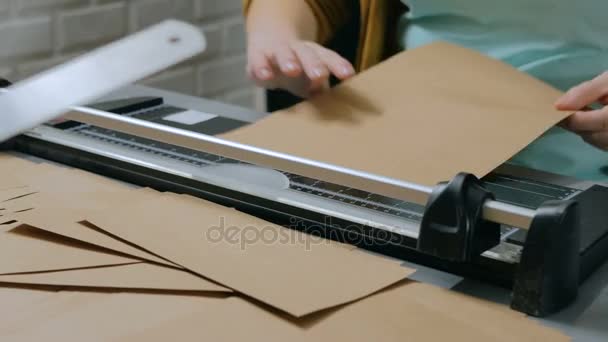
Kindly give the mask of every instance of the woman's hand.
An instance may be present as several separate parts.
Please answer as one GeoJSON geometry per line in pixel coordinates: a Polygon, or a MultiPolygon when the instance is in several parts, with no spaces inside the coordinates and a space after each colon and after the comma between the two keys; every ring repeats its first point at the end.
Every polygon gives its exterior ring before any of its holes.
{"type": "Polygon", "coordinates": [[[608,151],[608,71],[594,79],[581,84],[571,89],[557,101],[556,106],[559,110],[565,110],[576,111],[564,123],[564,127],[580,135],[586,142],[599,148],[608,151]],[[588,110],[588,108],[597,103],[601,104],[603,108],[594,110],[588,110]]]}
{"type": "Polygon", "coordinates": [[[299,39],[291,35],[278,32],[269,33],[253,32],[248,35],[248,59],[247,70],[249,77],[262,87],[270,89],[284,89],[300,97],[308,97],[328,87],[331,73],[341,80],[351,77],[355,72],[351,64],[345,59],[336,53],[314,42],[299,39]]]}

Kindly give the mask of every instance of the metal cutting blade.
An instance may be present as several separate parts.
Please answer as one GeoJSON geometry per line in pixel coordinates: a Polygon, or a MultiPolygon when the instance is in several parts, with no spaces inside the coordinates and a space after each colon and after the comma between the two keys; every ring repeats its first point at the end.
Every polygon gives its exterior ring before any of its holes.
{"type": "Polygon", "coordinates": [[[168,20],[110,44],[94,50],[73,60],[17,83],[0,95],[0,142],[8,139],[23,132],[57,117],[68,111],[72,107],[86,103],[106,94],[111,91],[142,79],[203,52],[206,47],[206,40],[201,30],[189,24],[173,20],[168,20]]]}

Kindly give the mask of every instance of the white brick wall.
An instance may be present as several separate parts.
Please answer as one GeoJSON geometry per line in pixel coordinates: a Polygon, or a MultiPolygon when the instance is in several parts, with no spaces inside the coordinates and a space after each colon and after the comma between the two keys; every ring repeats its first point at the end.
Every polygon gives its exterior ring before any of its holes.
{"type": "Polygon", "coordinates": [[[100,45],[168,18],[175,18],[193,23],[207,33],[208,49],[205,54],[142,82],[148,85],[194,95],[220,100],[254,108],[256,103],[256,91],[245,75],[245,40],[240,0],[0,0],[0,75],[11,80],[19,80],[51,67],[100,45]]]}

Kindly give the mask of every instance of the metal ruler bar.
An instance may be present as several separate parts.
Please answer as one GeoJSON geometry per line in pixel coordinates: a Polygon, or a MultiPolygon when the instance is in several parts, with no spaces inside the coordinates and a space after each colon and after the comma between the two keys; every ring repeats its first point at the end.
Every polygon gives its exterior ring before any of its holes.
{"type": "Polygon", "coordinates": [[[185,60],[204,50],[206,46],[205,38],[197,27],[185,23],[169,20],[107,45],[39,74],[14,84],[0,95],[0,142],[59,116],[73,106],[79,105],[95,99],[113,90],[137,81],[185,60]]]}
{"type": "MultiPolygon", "coordinates": [[[[334,165],[255,147],[230,141],[207,135],[120,115],[105,112],[85,107],[76,107],[64,117],[71,120],[162,142],[203,152],[215,154],[249,163],[355,188],[377,194],[422,205],[426,205],[433,188],[334,165]]],[[[525,229],[529,227],[536,211],[496,201],[488,201],[484,207],[483,214],[484,218],[495,222],[525,229]]]]}

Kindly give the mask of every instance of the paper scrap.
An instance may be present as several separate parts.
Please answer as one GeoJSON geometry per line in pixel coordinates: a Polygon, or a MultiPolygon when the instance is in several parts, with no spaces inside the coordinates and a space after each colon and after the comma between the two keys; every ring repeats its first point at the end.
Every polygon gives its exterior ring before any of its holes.
{"type": "Polygon", "coordinates": [[[50,209],[38,209],[26,212],[18,216],[19,221],[30,226],[55,234],[108,249],[140,259],[162,264],[175,266],[175,265],[161,258],[119,240],[111,236],[106,233],[95,229],[95,227],[88,226],[77,222],[87,216],[78,211],[50,209]]]}
{"type": "Polygon", "coordinates": [[[60,241],[49,235],[40,234],[29,229],[25,226],[21,226],[8,232],[0,233],[0,250],[2,254],[0,261],[0,274],[9,274],[71,269],[109,265],[115,265],[132,263],[138,260],[116,255],[100,252],[69,241],[60,241]]]}
{"type": "Polygon", "coordinates": [[[297,317],[359,299],[407,277],[413,270],[401,266],[398,262],[366,253],[359,250],[349,250],[339,245],[282,227],[243,213],[202,200],[187,199],[181,200],[176,196],[164,196],[157,199],[146,201],[105,213],[93,213],[86,220],[98,227],[157,254],[205,277],[277,308],[297,317]]]}
{"type": "Polygon", "coordinates": [[[331,90],[286,110],[279,111],[253,124],[222,135],[224,139],[409,182],[430,186],[451,179],[459,172],[470,172],[481,178],[500,165],[569,114],[554,109],[554,101],[562,94],[557,90],[501,62],[467,49],[446,43],[436,43],[401,53],[347,81],[331,90]]]}
{"type": "Polygon", "coordinates": [[[30,195],[35,194],[37,191],[29,187],[16,187],[12,188],[0,190],[0,209],[6,205],[4,202],[13,200],[30,195]]]}
{"type": "Polygon", "coordinates": [[[96,267],[84,269],[10,275],[0,275],[0,283],[6,283],[28,285],[69,286],[83,288],[105,288],[125,290],[150,290],[163,291],[171,293],[192,292],[220,292],[229,293],[231,290],[182,270],[145,263],[134,263],[125,265],[96,267]]]}

